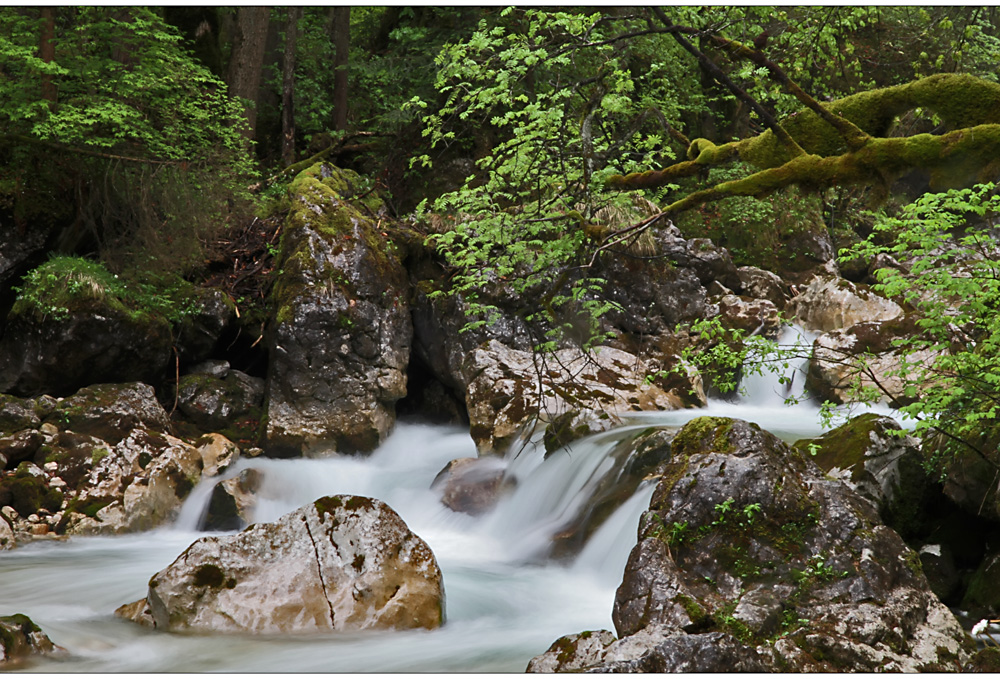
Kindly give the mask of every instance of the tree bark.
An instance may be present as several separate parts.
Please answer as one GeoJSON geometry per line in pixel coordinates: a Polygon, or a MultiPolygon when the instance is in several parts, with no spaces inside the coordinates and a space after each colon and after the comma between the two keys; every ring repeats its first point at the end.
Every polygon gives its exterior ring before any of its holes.
{"type": "Polygon", "coordinates": [[[282,159],[285,166],[293,164],[295,160],[294,86],[295,54],[299,19],[303,10],[300,7],[294,6],[288,8],[285,36],[285,44],[283,64],[282,107],[282,159]]]}
{"type": "Polygon", "coordinates": [[[333,97],[334,113],[334,129],[344,131],[347,127],[348,86],[348,54],[350,43],[350,6],[333,8],[333,38],[335,49],[334,69],[335,68],[333,97]]]}
{"type": "Polygon", "coordinates": [[[244,132],[248,139],[254,139],[256,135],[257,112],[256,107],[259,96],[270,11],[269,7],[240,7],[237,12],[234,30],[232,52],[228,74],[228,84],[231,96],[238,97],[245,100],[245,115],[249,128],[244,132]]]}
{"type": "MultiPolygon", "coordinates": [[[[51,63],[55,57],[55,45],[54,41],[55,25],[55,7],[41,7],[41,31],[39,43],[39,58],[45,63],[51,63]]],[[[57,102],[57,90],[50,74],[43,74],[41,80],[41,91],[42,99],[52,102],[57,102]]]]}

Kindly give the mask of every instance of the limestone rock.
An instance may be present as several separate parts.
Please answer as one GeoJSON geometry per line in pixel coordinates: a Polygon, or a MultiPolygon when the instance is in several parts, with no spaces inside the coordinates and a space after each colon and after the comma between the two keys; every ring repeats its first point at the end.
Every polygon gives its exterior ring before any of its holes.
{"type": "Polygon", "coordinates": [[[845,671],[946,671],[967,660],[967,637],[949,610],[934,596],[919,569],[919,559],[892,530],[880,524],[872,506],[842,482],[826,478],[819,468],[755,425],[725,418],[697,418],[684,427],[672,441],[672,455],[639,528],[639,541],[630,556],[612,615],[619,638],[604,650],[602,659],[586,668],[597,671],[845,671]]]}
{"type": "Polygon", "coordinates": [[[55,646],[45,633],[25,615],[16,614],[0,617],[0,669],[8,670],[20,666],[29,661],[34,656],[58,654],[63,650],[55,646]]]}
{"type": "Polygon", "coordinates": [[[932,386],[933,378],[924,379],[920,371],[922,367],[931,365],[939,354],[924,350],[914,352],[905,362],[892,343],[893,339],[914,332],[913,318],[899,317],[886,321],[860,322],[845,329],[833,330],[816,338],[807,376],[807,387],[820,398],[835,403],[846,403],[857,399],[856,390],[859,384],[862,388],[879,387],[882,402],[893,404],[909,404],[932,386]],[[908,392],[906,388],[908,382],[915,382],[919,385],[916,391],[908,392]]]}
{"type": "Polygon", "coordinates": [[[469,354],[463,368],[468,385],[466,399],[470,420],[470,432],[481,454],[503,454],[525,429],[536,424],[546,424],[569,410],[584,410],[608,413],[608,426],[617,422],[617,414],[630,411],[671,410],[683,407],[702,405],[706,402],[700,376],[692,367],[685,375],[657,376],[661,366],[618,349],[601,346],[587,356],[572,348],[556,351],[554,357],[539,357],[532,353],[514,350],[491,340],[469,354]],[[646,378],[652,375],[654,379],[649,383],[646,378]]]}
{"type": "Polygon", "coordinates": [[[779,311],[784,309],[791,297],[789,284],[784,281],[777,275],[770,271],[750,266],[743,266],[736,269],[744,293],[757,299],[769,300],[779,311]]]}
{"type": "Polygon", "coordinates": [[[726,294],[713,301],[719,306],[721,321],[725,327],[742,330],[749,335],[758,335],[772,339],[776,339],[782,326],[777,309],[774,304],[767,300],[754,299],[741,297],[733,294],[726,294]]]}
{"type": "Polygon", "coordinates": [[[918,441],[911,436],[893,434],[901,428],[894,419],[869,413],[857,417],[815,439],[808,439],[796,442],[795,448],[808,457],[810,444],[818,447],[813,461],[825,471],[843,480],[876,507],[885,523],[905,537],[916,535],[931,518],[927,513],[933,484],[923,467],[923,460],[918,441]]]}
{"type": "Polygon", "coordinates": [[[317,445],[331,444],[340,452],[369,452],[388,435],[395,421],[394,403],[406,394],[406,372],[412,335],[407,277],[390,241],[377,227],[370,214],[349,201],[359,186],[357,175],[319,163],[299,175],[290,186],[292,208],[284,228],[278,266],[282,271],[273,290],[273,314],[268,343],[270,357],[266,401],[266,447],[268,454],[279,457],[297,456],[317,445]]]}
{"type": "Polygon", "coordinates": [[[815,277],[803,292],[790,301],[790,309],[807,330],[826,332],[849,327],[861,322],[890,320],[901,315],[903,311],[896,303],[879,296],[865,288],[840,278],[825,278],[815,277]]]}
{"type": "Polygon", "coordinates": [[[171,326],[167,321],[159,317],[130,315],[123,310],[92,300],[69,312],[66,317],[43,316],[30,309],[18,313],[16,309],[8,316],[6,327],[0,343],[0,391],[21,396],[36,396],[41,394],[64,395],[91,384],[136,381],[156,383],[161,379],[172,354],[171,326]]]}
{"type": "Polygon", "coordinates": [[[257,499],[256,493],[263,481],[263,473],[257,469],[250,468],[242,471],[236,477],[224,480],[215,486],[209,501],[207,513],[199,529],[210,531],[227,531],[240,529],[254,522],[253,514],[257,499]]]}
{"type": "Polygon", "coordinates": [[[169,419],[166,412],[157,400],[152,386],[139,382],[121,384],[95,384],[79,390],[72,396],[61,400],[53,413],[46,418],[46,422],[54,424],[61,429],[94,436],[114,445],[127,436],[130,431],[140,426],[159,432],[169,431],[169,419]]]}
{"type": "Polygon", "coordinates": [[[588,631],[563,637],[553,643],[546,652],[532,659],[527,666],[526,673],[546,673],[578,671],[599,663],[603,658],[607,647],[615,641],[615,635],[606,629],[595,632],[588,631]]]}
{"type": "Polygon", "coordinates": [[[440,568],[427,544],[411,532],[394,511],[378,500],[355,496],[328,496],[290,513],[272,524],[254,524],[237,535],[200,538],[170,565],[151,578],[147,598],[156,629],[172,631],[200,631],[284,634],[372,629],[435,628],[443,622],[444,602],[440,568]]]}
{"type": "Polygon", "coordinates": [[[250,376],[240,371],[229,369],[228,365],[221,376],[200,373],[181,376],[178,394],[178,406],[181,412],[203,431],[216,432],[232,427],[237,419],[247,416],[256,411],[259,417],[259,410],[262,405],[265,389],[264,380],[250,376]]]}

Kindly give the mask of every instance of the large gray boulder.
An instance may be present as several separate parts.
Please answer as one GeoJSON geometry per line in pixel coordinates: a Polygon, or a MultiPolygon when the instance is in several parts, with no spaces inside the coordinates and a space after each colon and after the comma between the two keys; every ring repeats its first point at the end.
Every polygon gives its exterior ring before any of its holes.
{"type": "Polygon", "coordinates": [[[274,287],[268,345],[270,357],[266,398],[266,453],[281,457],[297,456],[317,445],[331,445],[341,452],[371,452],[388,434],[395,422],[395,402],[406,394],[406,372],[412,335],[406,274],[390,242],[377,226],[371,206],[350,200],[360,188],[358,175],[320,163],[298,175],[290,187],[291,209],[285,225],[277,266],[281,272],[274,287]]]}
{"type": "Polygon", "coordinates": [[[269,524],[254,524],[237,535],[200,538],[171,564],[151,578],[145,604],[138,602],[119,608],[119,615],[147,622],[164,631],[238,632],[264,634],[281,634],[378,629],[437,628],[444,620],[444,596],[440,569],[428,545],[411,531],[395,512],[381,501],[357,496],[324,497],[269,524]]]}
{"type": "MultiPolygon", "coordinates": [[[[841,482],[827,478],[818,467],[757,426],[737,420],[703,417],[691,421],[672,441],[672,455],[645,514],[611,614],[619,639],[600,650],[589,645],[586,669],[601,671],[843,671],[949,671],[961,666],[968,656],[968,639],[951,612],[934,596],[919,568],[919,557],[890,529],[880,523],[872,505],[841,482]]],[[[563,663],[572,662],[572,644],[563,644],[563,663]]]]}

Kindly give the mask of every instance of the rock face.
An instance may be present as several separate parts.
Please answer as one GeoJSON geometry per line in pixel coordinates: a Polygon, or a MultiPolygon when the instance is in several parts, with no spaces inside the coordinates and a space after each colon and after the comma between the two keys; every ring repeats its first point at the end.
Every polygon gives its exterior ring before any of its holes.
{"type": "Polygon", "coordinates": [[[45,633],[26,616],[18,614],[0,617],[0,669],[11,669],[29,661],[32,656],[45,655],[51,655],[62,650],[55,646],[45,633]]]}
{"type": "Polygon", "coordinates": [[[227,364],[221,375],[198,373],[181,376],[178,397],[178,407],[197,427],[208,432],[224,430],[232,427],[238,419],[258,414],[263,401],[265,382],[259,378],[252,377],[240,371],[230,369],[227,364]]]}
{"type": "Polygon", "coordinates": [[[901,316],[903,309],[893,302],[877,295],[844,279],[815,277],[805,290],[790,301],[790,309],[807,330],[826,332],[849,327],[861,322],[887,320],[901,316]]]}
{"type": "Polygon", "coordinates": [[[157,381],[165,368],[171,352],[170,325],[152,320],[137,321],[125,314],[102,308],[82,308],[73,312],[65,319],[40,321],[35,318],[11,313],[0,346],[0,391],[25,396],[35,396],[45,393],[59,395],[70,393],[81,387],[99,382],[157,381]]]}
{"type": "Polygon", "coordinates": [[[481,454],[503,454],[525,428],[535,423],[546,423],[571,410],[603,411],[608,414],[606,428],[617,422],[616,413],[628,411],[669,410],[704,404],[705,398],[700,376],[693,369],[685,375],[655,377],[661,366],[617,349],[600,347],[588,356],[572,349],[560,350],[545,360],[531,353],[513,350],[495,341],[490,341],[468,354],[463,370],[468,384],[466,398],[470,421],[470,432],[481,454]],[[645,378],[655,376],[651,383],[645,378]]]}
{"type": "Polygon", "coordinates": [[[821,469],[841,479],[876,507],[885,523],[905,537],[914,534],[930,517],[925,514],[932,485],[922,465],[923,460],[917,440],[911,436],[893,434],[901,428],[896,421],[890,418],[873,414],[863,414],[817,438],[796,442],[795,448],[808,458],[810,445],[816,446],[816,455],[812,458],[821,469]]]}
{"type": "Polygon", "coordinates": [[[348,202],[358,189],[358,176],[320,163],[299,175],[290,187],[291,209],[286,223],[278,265],[284,271],[275,284],[269,344],[270,359],[266,400],[266,453],[279,457],[296,456],[318,444],[331,443],[341,452],[371,451],[386,437],[395,420],[394,403],[406,394],[406,372],[412,335],[406,272],[364,205],[348,202]]]}
{"type": "MultiPolygon", "coordinates": [[[[894,531],[880,524],[872,506],[840,481],[826,479],[820,470],[772,435],[749,423],[723,418],[695,418],[672,441],[672,456],[639,527],[639,542],[633,550],[615,600],[613,619],[619,639],[596,653],[589,647],[587,669],[606,671],[881,671],[952,670],[967,659],[966,636],[952,614],[933,594],[919,568],[919,560],[894,531]]],[[[564,641],[563,664],[573,661],[572,638],[564,641]]]]}
{"type": "Polygon", "coordinates": [[[855,393],[859,386],[863,389],[878,388],[882,401],[894,404],[912,403],[929,384],[925,384],[913,392],[906,391],[907,382],[921,382],[918,372],[923,365],[929,365],[939,354],[926,350],[915,351],[905,362],[892,341],[916,332],[912,318],[900,316],[889,320],[859,322],[848,328],[830,331],[816,338],[807,376],[807,387],[821,399],[837,403],[846,403],[857,398],[855,393]]]}
{"type": "MultiPolygon", "coordinates": [[[[254,524],[237,535],[199,539],[169,566],[152,577],[146,599],[156,629],[277,634],[374,629],[435,628],[443,622],[444,600],[440,569],[428,545],[410,531],[394,511],[378,500],[355,496],[331,496],[291,512],[272,524],[254,524]]],[[[141,615],[145,607],[138,602],[120,610],[122,615],[141,615]]]]}

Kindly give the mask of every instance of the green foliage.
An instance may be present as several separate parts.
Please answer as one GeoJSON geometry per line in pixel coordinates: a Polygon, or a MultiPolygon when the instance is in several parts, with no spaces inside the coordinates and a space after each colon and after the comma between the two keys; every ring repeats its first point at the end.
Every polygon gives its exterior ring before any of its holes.
{"type": "Polygon", "coordinates": [[[0,7],[0,207],[8,208],[20,224],[76,222],[59,247],[67,251],[119,251],[125,260],[155,244],[165,251],[150,251],[156,260],[171,259],[170,268],[177,268],[176,256],[198,257],[189,253],[208,230],[206,224],[222,224],[230,200],[247,196],[244,188],[253,171],[242,132],[241,109],[227,96],[225,85],[197,62],[181,45],[181,37],[148,7],[55,7],[54,58],[47,62],[38,55],[44,20],[36,8],[0,7]],[[180,236],[185,248],[166,247],[180,236]],[[45,99],[46,79],[56,97],[45,99]]]}
{"type": "Polygon", "coordinates": [[[903,209],[899,217],[880,216],[870,238],[841,253],[843,257],[889,254],[904,262],[904,269],[887,268],[876,271],[878,283],[872,287],[883,296],[900,298],[917,309],[919,334],[898,339],[894,343],[904,360],[893,373],[903,381],[905,395],[916,400],[899,408],[914,419],[917,434],[942,433],[946,436],[938,451],[956,453],[966,445],[978,450],[997,431],[1000,400],[1000,251],[997,246],[996,214],[1000,212],[1000,199],[991,183],[972,188],[925,195],[903,209]]]}
{"type": "Polygon", "coordinates": [[[27,274],[21,286],[14,289],[18,294],[12,313],[17,314],[31,313],[40,318],[50,317],[58,320],[67,318],[72,310],[97,304],[131,316],[158,316],[175,323],[197,311],[195,299],[187,293],[191,285],[176,277],[166,279],[147,275],[145,280],[127,280],[112,273],[101,263],[80,257],[56,256],[27,274]]]}

